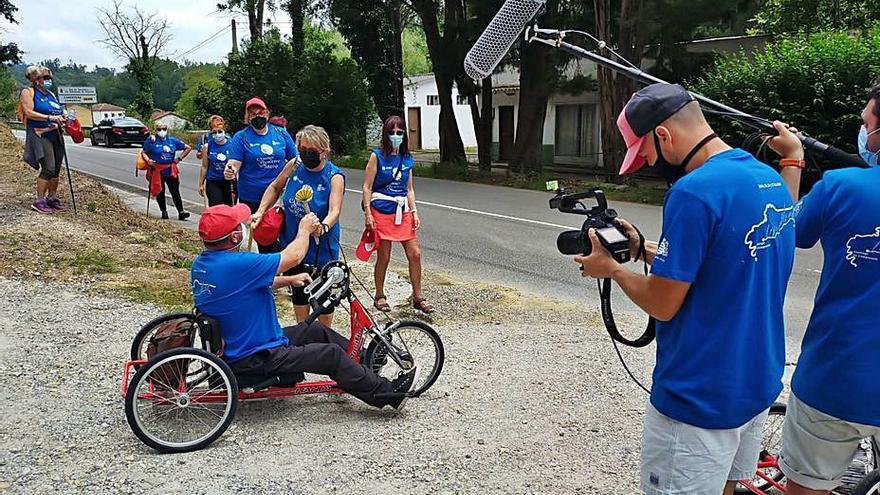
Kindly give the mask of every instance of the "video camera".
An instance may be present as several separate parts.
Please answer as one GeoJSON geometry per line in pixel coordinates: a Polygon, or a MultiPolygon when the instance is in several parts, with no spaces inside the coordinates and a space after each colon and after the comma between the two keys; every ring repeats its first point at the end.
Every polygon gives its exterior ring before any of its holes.
{"type": "Polygon", "coordinates": [[[595,189],[579,193],[568,193],[565,189],[556,187],[556,181],[548,182],[548,188],[556,189],[556,194],[549,202],[550,208],[565,213],[584,215],[588,216],[580,230],[573,230],[560,233],[557,239],[557,248],[564,255],[576,255],[580,254],[589,255],[592,249],[592,244],[588,236],[588,229],[594,228],[598,239],[618,263],[624,263],[630,261],[630,250],[628,237],[619,224],[616,210],[609,208],[603,191],[595,189]],[[588,198],[595,198],[597,205],[588,209],[581,200],[588,198]]]}

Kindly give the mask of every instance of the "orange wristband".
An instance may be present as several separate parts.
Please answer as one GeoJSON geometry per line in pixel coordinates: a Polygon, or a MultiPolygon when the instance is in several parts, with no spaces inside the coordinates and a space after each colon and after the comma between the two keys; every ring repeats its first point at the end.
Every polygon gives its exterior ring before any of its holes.
{"type": "Polygon", "coordinates": [[[788,167],[796,167],[800,169],[804,169],[806,164],[805,160],[801,159],[789,158],[782,158],[779,162],[780,169],[788,167]]]}

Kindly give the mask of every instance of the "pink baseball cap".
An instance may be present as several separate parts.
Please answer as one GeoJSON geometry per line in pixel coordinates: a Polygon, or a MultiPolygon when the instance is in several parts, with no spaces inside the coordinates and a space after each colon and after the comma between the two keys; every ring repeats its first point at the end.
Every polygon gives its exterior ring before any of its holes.
{"type": "Polygon", "coordinates": [[[694,96],[678,84],[657,83],[645,87],[634,94],[619,115],[617,121],[617,126],[627,146],[627,152],[620,170],[619,174],[623,175],[635,172],[645,165],[646,160],[638,154],[646,137],[656,127],[683,108],[687,104],[695,100],[694,96]]]}
{"type": "Polygon", "coordinates": [[[247,109],[253,106],[257,106],[263,109],[267,109],[267,107],[265,103],[261,98],[257,97],[252,97],[252,98],[248,100],[245,104],[245,109],[247,109]]]}
{"type": "Polygon", "coordinates": [[[378,245],[375,233],[375,230],[366,229],[363,233],[360,241],[355,251],[356,257],[362,261],[368,261],[372,253],[377,249],[378,245]]]}

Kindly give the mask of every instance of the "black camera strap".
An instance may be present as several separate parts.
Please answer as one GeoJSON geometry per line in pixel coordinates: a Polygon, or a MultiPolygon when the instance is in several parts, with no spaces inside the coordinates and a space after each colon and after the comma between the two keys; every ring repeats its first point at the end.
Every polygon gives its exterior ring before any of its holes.
{"type": "MultiPolygon", "coordinates": [[[[637,348],[645,347],[654,341],[656,335],[655,328],[656,323],[654,317],[649,317],[648,323],[643,335],[634,340],[628,339],[622,335],[618,329],[613,316],[611,301],[611,294],[612,282],[610,278],[597,280],[599,290],[601,311],[603,321],[608,332],[612,339],[624,345],[637,348]]],[[[639,250],[636,260],[641,259],[644,265],[644,274],[648,275],[648,267],[646,259],[645,242],[644,236],[636,229],[639,236],[639,250]]]]}

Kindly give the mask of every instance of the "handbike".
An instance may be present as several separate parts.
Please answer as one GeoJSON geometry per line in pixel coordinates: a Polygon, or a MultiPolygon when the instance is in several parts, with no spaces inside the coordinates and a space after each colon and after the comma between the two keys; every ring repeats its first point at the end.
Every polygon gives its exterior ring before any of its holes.
{"type": "MultiPolygon", "coordinates": [[[[191,313],[172,313],[153,320],[138,331],[132,344],[131,359],[124,366],[121,393],[124,398],[126,417],[133,432],[143,443],[162,453],[186,452],[204,448],[221,436],[234,419],[239,401],[276,398],[333,392],[344,393],[333,380],[305,380],[303,374],[258,376],[234,374],[229,366],[219,355],[223,349],[220,329],[216,320],[195,310],[191,313]],[[192,347],[180,347],[161,352],[149,358],[146,354],[150,339],[162,323],[182,318],[190,322],[192,347]]],[[[382,376],[390,379],[419,365],[409,397],[419,397],[434,384],[442,369],[445,356],[441,337],[432,327],[422,321],[394,320],[380,323],[369,313],[350,287],[351,272],[347,264],[341,261],[327,263],[306,289],[312,310],[306,321],[309,325],[320,315],[346,303],[350,314],[351,330],[347,354],[382,376]]]]}

